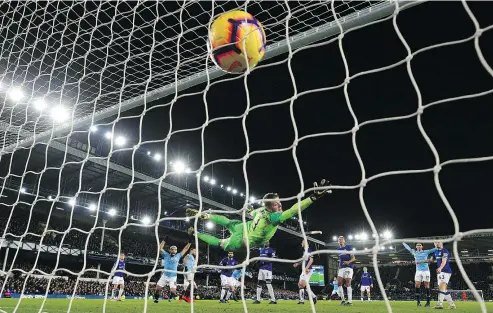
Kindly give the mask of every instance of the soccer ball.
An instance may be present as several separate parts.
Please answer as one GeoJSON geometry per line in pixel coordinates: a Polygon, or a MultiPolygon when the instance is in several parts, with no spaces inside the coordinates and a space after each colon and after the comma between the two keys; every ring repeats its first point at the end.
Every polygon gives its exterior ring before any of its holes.
{"type": "Polygon", "coordinates": [[[241,11],[231,11],[221,15],[215,20],[211,26],[210,35],[210,40],[213,51],[212,57],[216,64],[225,71],[231,73],[239,73],[244,72],[247,68],[246,60],[248,60],[248,64],[250,68],[254,68],[263,57],[265,52],[266,38],[262,25],[252,15],[247,12],[241,11]]]}

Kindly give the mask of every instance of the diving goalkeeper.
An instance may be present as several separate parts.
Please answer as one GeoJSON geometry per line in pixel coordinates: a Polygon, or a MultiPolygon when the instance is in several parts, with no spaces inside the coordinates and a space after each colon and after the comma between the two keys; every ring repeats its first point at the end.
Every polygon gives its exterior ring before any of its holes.
{"type": "MultiPolygon", "coordinates": [[[[189,234],[196,234],[199,239],[211,245],[219,247],[226,251],[236,251],[245,246],[246,240],[249,241],[250,248],[257,247],[263,247],[264,243],[269,241],[276,232],[279,225],[297,214],[299,205],[301,211],[305,210],[308,206],[330,191],[329,190],[317,190],[307,198],[295,204],[289,209],[283,212],[278,194],[274,193],[268,193],[263,197],[264,206],[248,212],[254,219],[246,222],[246,227],[247,233],[244,237],[244,223],[240,220],[231,220],[223,216],[204,213],[198,218],[211,221],[222,226],[227,227],[231,235],[229,238],[222,239],[206,234],[195,232],[194,228],[189,228],[189,234]]],[[[188,209],[186,215],[191,216],[198,214],[198,210],[188,209]]],[[[328,182],[322,179],[320,187],[328,187],[328,182]]],[[[313,186],[318,187],[316,181],[313,186]]]]}

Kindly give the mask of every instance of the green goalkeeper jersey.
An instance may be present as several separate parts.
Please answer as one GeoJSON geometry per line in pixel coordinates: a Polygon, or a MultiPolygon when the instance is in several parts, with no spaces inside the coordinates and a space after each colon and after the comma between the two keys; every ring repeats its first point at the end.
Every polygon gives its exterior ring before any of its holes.
{"type": "MultiPolygon", "coordinates": [[[[247,236],[250,246],[261,246],[273,237],[280,223],[295,216],[298,212],[298,201],[289,209],[283,212],[270,212],[264,207],[252,211],[251,213],[253,220],[247,222],[247,236]]],[[[308,207],[313,201],[309,198],[308,198],[301,201],[299,204],[302,211],[308,207]]]]}

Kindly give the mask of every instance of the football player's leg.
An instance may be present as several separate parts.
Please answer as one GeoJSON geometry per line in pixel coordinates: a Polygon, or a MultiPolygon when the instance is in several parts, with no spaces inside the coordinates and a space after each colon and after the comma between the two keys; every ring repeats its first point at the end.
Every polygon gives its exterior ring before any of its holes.
{"type": "Polygon", "coordinates": [[[222,240],[222,246],[225,251],[230,251],[234,252],[239,250],[243,245],[243,228],[241,227],[237,227],[235,232],[232,232],[230,237],[226,239],[222,240]]]}
{"type": "Polygon", "coordinates": [[[199,239],[210,245],[217,247],[221,247],[221,242],[222,244],[223,239],[216,238],[215,236],[210,235],[197,232],[196,233],[195,229],[192,227],[188,229],[188,233],[191,235],[196,235],[198,239],[199,239]]]}

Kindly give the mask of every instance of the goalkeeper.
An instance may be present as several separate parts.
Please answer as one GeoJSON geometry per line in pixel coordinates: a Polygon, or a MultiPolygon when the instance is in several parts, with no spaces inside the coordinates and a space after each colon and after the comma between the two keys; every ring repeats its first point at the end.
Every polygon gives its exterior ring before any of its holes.
{"type": "MultiPolygon", "coordinates": [[[[222,226],[227,227],[231,235],[229,238],[222,239],[206,234],[195,232],[194,228],[189,228],[189,234],[196,234],[199,239],[211,245],[219,247],[226,251],[236,251],[245,246],[246,240],[250,243],[250,248],[257,247],[261,247],[273,237],[276,232],[279,225],[297,214],[299,205],[301,211],[305,210],[310,205],[328,192],[328,190],[316,190],[313,194],[299,203],[294,204],[291,208],[283,212],[281,206],[278,194],[274,193],[268,193],[263,197],[264,206],[249,212],[254,219],[246,222],[246,234],[244,237],[244,223],[240,220],[231,220],[223,216],[204,213],[198,218],[211,221],[222,226]]],[[[191,216],[198,214],[198,210],[188,209],[186,215],[191,216]]],[[[328,182],[322,179],[320,187],[328,187],[328,182]]],[[[318,187],[316,181],[313,186],[318,187]]]]}

